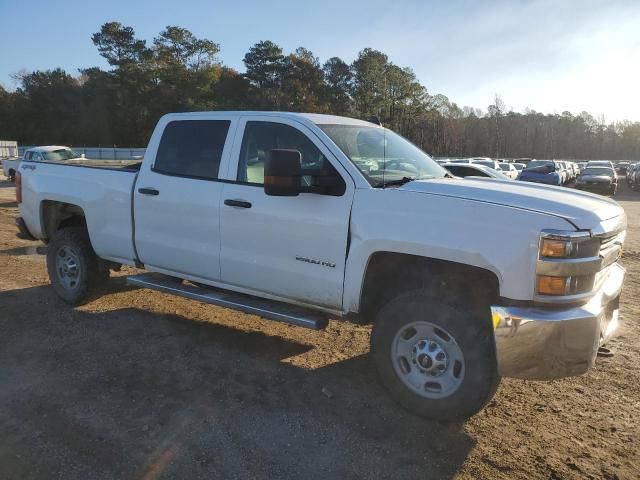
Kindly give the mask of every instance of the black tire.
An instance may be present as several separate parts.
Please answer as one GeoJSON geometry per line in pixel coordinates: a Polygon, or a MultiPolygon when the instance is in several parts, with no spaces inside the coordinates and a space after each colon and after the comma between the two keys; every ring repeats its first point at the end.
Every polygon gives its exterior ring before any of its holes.
{"type": "Polygon", "coordinates": [[[491,325],[490,312],[481,307],[472,307],[449,295],[435,295],[432,290],[418,289],[400,295],[388,302],[379,312],[374,324],[371,339],[371,353],[382,382],[395,400],[407,410],[422,417],[441,422],[465,420],[480,411],[493,397],[500,383],[496,362],[495,347],[491,325]],[[395,359],[392,359],[392,346],[397,333],[413,322],[425,320],[446,330],[455,340],[464,356],[464,374],[459,388],[444,398],[427,398],[411,390],[401,379],[394,366],[395,359]]]}
{"type": "Polygon", "coordinates": [[[91,245],[89,237],[85,227],[68,227],[57,230],[48,245],[47,254],[47,268],[51,284],[58,296],[66,302],[73,305],[79,305],[91,299],[109,278],[109,271],[104,264],[96,255],[91,245]],[[58,273],[57,256],[66,249],[70,249],[77,260],[77,278],[72,286],[65,284],[62,273],[58,273]]]}

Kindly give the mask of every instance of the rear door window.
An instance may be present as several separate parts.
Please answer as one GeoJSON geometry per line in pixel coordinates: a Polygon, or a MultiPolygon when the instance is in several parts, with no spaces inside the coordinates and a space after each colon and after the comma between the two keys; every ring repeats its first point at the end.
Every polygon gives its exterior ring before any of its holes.
{"type": "Polygon", "coordinates": [[[153,170],[159,173],[171,175],[203,179],[217,179],[223,151],[230,124],[229,120],[181,120],[168,123],[163,133],[159,146],[153,170]]]}

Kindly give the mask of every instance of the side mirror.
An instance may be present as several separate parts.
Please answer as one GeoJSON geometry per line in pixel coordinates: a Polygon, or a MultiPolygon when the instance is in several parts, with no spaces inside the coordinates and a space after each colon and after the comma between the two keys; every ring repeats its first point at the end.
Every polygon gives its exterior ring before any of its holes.
{"type": "Polygon", "coordinates": [[[296,150],[280,149],[273,149],[270,156],[265,160],[264,167],[264,188],[265,194],[272,196],[298,196],[301,190],[301,164],[302,157],[300,152],[296,150]]]}

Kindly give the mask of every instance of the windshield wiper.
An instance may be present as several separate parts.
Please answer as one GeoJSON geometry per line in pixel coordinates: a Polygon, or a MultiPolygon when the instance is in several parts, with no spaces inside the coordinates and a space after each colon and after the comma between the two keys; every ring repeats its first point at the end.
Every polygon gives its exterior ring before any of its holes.
{"type": "Polygon", "coordinates": [[[375,187],[378,188],[385,188],[388,186],[401,186],[412,181],[427,179],[436,178],[433,176],[411,177],[404,176],[400,179],[390,180],[382,182],[375,187]]]}

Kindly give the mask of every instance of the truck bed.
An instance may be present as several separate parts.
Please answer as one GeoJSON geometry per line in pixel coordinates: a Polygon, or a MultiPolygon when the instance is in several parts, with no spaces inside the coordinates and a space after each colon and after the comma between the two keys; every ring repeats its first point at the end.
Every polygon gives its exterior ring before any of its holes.
{"type": "Polygon", "coordinates": [[[133,242],[132,194],[141,161],[100,161],[80,159],[60,162],[41,162],[23,161],[20,168],[23,197],[23,201],[20,205],[21,214],[31,234],[37,238],[46,238],[47,234],[40,222],[41,209],[58,204],[74,205],[82,209],[86,218],[93,248],[100,257],[117,262],[131,264],[136,257],[133,242]]]}

